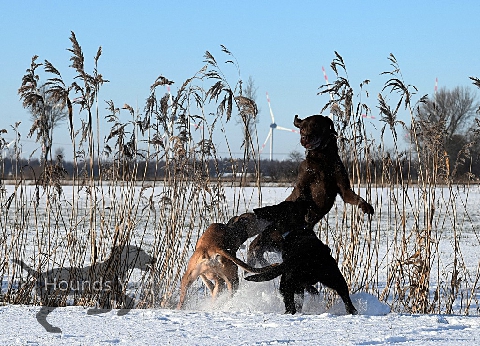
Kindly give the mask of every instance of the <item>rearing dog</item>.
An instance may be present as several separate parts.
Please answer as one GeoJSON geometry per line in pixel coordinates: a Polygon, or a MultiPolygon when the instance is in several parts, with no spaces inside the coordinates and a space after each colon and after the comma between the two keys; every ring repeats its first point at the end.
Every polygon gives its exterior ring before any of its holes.
{"type": "MultiPolygon", "coordinates": [[[[330,211],[334,204],[337,195],[341,196],[345,203],[356,205],[365,213],[370,215],[374,213],[373,207],[352,190],[346,169],[338,154],[337,137],[333,121],[328,117],[320,115],[313,115],[301,120],[296,114],[293,125],[300,129],[300,143],[306,150],[306,159],[300,163],[297,180],[291,195],[287,197],[285,201],[294,201],[300,198],[305,200],[314,202],[315,206],[311,216],[312,227],[330,211]]],[[[263,254],[268,251],[281,252],[283,241],[280,232],[271,226],[253,240],[249,247],[247,254],[247,263],[252,266],[258,261],[262,266],[267,264],[263,254]]]]}
{"type": "Polygon", "coordinates": [[[90,315],[110,311],[108,299],[115,297],[118,303],[123,303],[124,307],[117,312],[119,316],[125,315],[134,305],[134,299],[124,294],[123,286],[127,271],[135,268],[145,271],[150,270],[155,263],[155,259],[139,247],[129,245],[127,246],[116,246],[112,248],[111,255],[106,261],[82,268],[67,267],[52,269],[45,272],[39,272],[33,269],[20,259],[11,260],[22,267],[35,282],[36,294],[41,299],[42,307],[36,315],[37,321],[49,332],[60,333],[62,329],[52,326],[47,320],[47,315],[53,311],[56,307],[64,305],[68,296],[73,293],[80,298],[87,296],[96,297],[99,305],[106,305],[107,309],[100,309],[92,308],[86,311],[90,315]]]}

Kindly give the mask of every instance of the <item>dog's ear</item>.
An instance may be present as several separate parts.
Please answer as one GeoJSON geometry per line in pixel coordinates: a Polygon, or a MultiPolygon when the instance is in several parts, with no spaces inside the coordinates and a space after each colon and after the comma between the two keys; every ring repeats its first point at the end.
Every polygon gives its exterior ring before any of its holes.
{"type": "Polygon", "coordinates": [[[256,216],[257,217],[261,218],[265,218],[268,213],[267,213],[265,209],[267,207],[263,207],[261,208],[254,208],[253,211],[256,216]]]}
{"type": "Polygon", "coordinates": [[[240,220],[240,217],[238,216],[233,216],[227,223],[227,227],[231,227],[235,225],[236,222],[240,220]]]}
{"type": "Polygon", "coordinates": [[[337,136],[337,133],[335,129],[335,126],[332,119],[328,116],[324,116],[324,117],[327,121],[330,131],[330,132],[336,136],[337,136]]]}
{"type": "Polygon", "coordinates": [[[300,128],[303,121],[303,120],[298,117],[298,115],[295,115],[294,120],[294,126],[298,128],[300,128]]]}
{"type": "Polygon", "coordinates": [[[268,221],[274,221],[276,217],[274,214],[275,214],[275,206],[265,206],[267,207],[257,208],[253,209],[253,211],[257,217],[268,221]]]}

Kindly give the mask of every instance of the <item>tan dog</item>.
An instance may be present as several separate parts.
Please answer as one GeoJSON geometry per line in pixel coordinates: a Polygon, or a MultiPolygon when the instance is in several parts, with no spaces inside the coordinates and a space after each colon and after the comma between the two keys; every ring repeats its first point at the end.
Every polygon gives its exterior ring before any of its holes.
{"type": "MultiPolygon", "coordinates": [[[[370,215],[374,213],[373,207],[361,197],[352,190],[348,174],[346,169],[338,154],[337,137],[333,121],[328,117],[320,115],[312,115],[302,120],[295,116],[294,125],[300,129],[300,142],[307,152],[305,160],[300,163],[297,181],[291,194],[285,201],[293,201],[300,199],[313,202],[316,206],[311,214],[312,227],[332,209],[337,195],[341,196],[345,203],[356,205],[365,213],[370,215]]],[[[264,266],[268,264],[264,258],[264,253],[268,251],[281,252],[283,244],[282,232],[272,226],[255,238],[250,245],[247,254],[247,263],[252,266],[257,262],[264,266]]]]}
{"type": "Polygon", "coordinates": [[[269,223],[256,218],[255,214],[251,213],[246,213],[239,216],[233,217],[227,224],[217,223],[212,223],[198,240],[193,254],[188,263],[186,271],[181,280],[181,285],[180,298],[176,309],[179,309],[183,306],[188,288],[200,276],[205,284],[211,292],[214,299],[226,283],[228,289],[232,294],[238,287],[239,282],[238,271],[238,266],[252,273],[260,273],[264,270],[253,268],[236,257],[236,253],[241,245],[249,238],[261,233],[269,223]]]}

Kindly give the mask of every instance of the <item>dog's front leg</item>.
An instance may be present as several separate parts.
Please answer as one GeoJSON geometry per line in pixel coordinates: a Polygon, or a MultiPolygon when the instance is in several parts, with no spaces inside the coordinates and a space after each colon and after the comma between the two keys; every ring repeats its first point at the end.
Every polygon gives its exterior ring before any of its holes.
{"type": "Polygon", "coordinates": [[[125,307],[118,310],[117,315],[119,316],[123,316],[127,314],[130,310],[134,308],[134,306],[135,300],[129,296],[128,295],[124,295],[124,301],[125,307]]]}
{"type": "Polygon", "coordinates": [[[36,315],[36,318],[39,324],[40,324],[44,327],[47,332],[54,333],[61,333],[62,331],[61,329],[52,325],[47,321],[47,317],[49,313],[53,311],[55,307],[42,306],[40,310],[36,315]]]}
{"type": "Polygon", "coordinates": [[[367,202],[361,197],[354,192],[351,188],[349,177],[343,164],[338,157],[335,167],[335,173],[338,189],[339,187],[340,194],[345,203],[356,205],[366,214],[371,215],[374,213],[374,208],[367,202]]]}
{"type": "Polygon", "coordinates": [[[285,314],[292,314],[292,315],[296,313],[296,309],[294,295],[294,291],[292,288],[288,279],[288,274],[284,273],[281,278],[280,282],[280,286],[279,290],[283,298],[285,307],[285,314]]]}
{"type": "Polygon", "coordinates": [[[354,205],[358,206],[363,212],[371,216],[374,212],[374,208],[367,202],[361,197],[356,194],[353,190],[349,189],[344,191],[343,190],[342,198],[345,202],[354,205]]]}
{"type": "Polygon", "coordinates": [[[285,308],[285,314],[292,314],[292,315],[296,313],[296,307],[295,303],[294,294],[293,292],[283,292],[282,294],[284,302],[285,308]]]}

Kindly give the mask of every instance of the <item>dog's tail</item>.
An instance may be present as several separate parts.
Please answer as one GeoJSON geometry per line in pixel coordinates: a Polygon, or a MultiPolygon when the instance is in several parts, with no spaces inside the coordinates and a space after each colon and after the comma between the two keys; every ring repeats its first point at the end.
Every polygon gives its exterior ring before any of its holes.
{"type": "Polygon", "coordinates": [[[278,266],[278,264],[273,264],[270,266],[262,268],[256,268],[252,267],[241,260],[235,256],[222,249],[220,249],[216,252],[220,255],[230,260],[245,270],[252,273],[262,273],[269,270],[271,266],[272,267],[278,266]]]}
{"type": "Polygon", "coordinates": [[[23,270],[27,271],[29,275],[35,275],[36,273],[36,271],[34,270],[24,262],[22,260],[13,258],[12,261],[13,262],[19,265],[23,270]]]}
{"type": "Polygon", "coordinates": [[[283,274],[285,270],[285,266],[286,265],[283,263],[272,265],[262,268],[257,268],[265,270],[263,272],[258,274],[245,277],[245,280],[250,281],[258,282],[265,281],[269,281],[283,274]]]}

